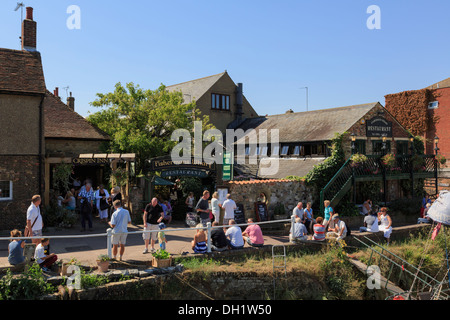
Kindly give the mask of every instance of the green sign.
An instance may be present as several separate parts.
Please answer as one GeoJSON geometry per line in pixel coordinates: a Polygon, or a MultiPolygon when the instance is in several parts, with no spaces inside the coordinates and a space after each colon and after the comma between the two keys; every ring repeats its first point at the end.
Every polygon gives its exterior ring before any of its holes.
{"type": "Polygon", "coordinates": [[[225,181],[229,181],[233,179],[233,153],[231,152],[224,152],[223,158],[222,175],[222,180],[225,181]]]}

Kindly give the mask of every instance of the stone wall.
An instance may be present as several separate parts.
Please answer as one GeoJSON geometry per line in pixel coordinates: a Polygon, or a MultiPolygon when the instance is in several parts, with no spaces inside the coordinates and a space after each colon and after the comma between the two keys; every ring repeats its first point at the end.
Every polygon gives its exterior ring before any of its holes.
{"type": "Polygon", "coordinates": [[[262,193],[264,194],[267,200],[267,205],[270,216],[273,213],[277,204],[282,204],[285,209],[286,215],[281,217],[274,217],[281,219],[288,218],[291,214],[293,209],[299,201],[313,203],[320,199],[315,199],[316,193],[313,187],[306,186],[305,181],[283,180],[255,180],[251,181],[233,181],[228,183],[229,193],[231,193],[233,200],[238,204],[243,204],[246,218],[255,218],[255,210],[254,205],[262,193]]]}
{"type": "Polygon", "coordinates": [[[11,230],[15,228],[23,229],[26,223],[26,213],[31,201],[32,196],[39,193],[39,156],[0,156],[0,181],[12,181],[12,200],[8,200],[0,201],[0,230],[11,230]]]}

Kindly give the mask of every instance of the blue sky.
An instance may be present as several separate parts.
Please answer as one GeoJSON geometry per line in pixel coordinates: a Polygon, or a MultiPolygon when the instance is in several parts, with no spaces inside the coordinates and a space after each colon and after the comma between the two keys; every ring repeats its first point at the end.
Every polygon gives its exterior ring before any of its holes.
{"type": "MultiPolygon", "coordinates": [[[[76,111],[84,116],[99,110],[89,105],[99,93],[111,92],[117,82],[133,82],[147,89],[156,89],[161,83],[170,85],[227,71],[234,81],[243,83],[245,96],[260,115],[283,113],[290,108],[297,112],[306,110],[306,90],[301,87],[309,87],[309,110],[320,109],[379,101],[384,104],[384,95],[405,90],[419,89],[450,77],[450,19],[450,0],[341,0],[270,0],[221,0],[109,1],[23,0],[24,5],[34,7],[34,19],[38,25],[37,46],[42,56],[47,88],[51,91],[57,86],[64,101],[67,93],[62,88],[68,86],[76,100],[76,111]],[[381,11],[381,30],[369,30],[365,22],[372,15],[366,12],[369,5],[377,5],[381,11]],[[70,30],[66,25],[69,5],[77,5],[80,9],[81,29],[70,30]]],[[[0,4],[0,47],[20,50],[20,11],[14,12],[17,0],[3,0],[0,4]]]]}

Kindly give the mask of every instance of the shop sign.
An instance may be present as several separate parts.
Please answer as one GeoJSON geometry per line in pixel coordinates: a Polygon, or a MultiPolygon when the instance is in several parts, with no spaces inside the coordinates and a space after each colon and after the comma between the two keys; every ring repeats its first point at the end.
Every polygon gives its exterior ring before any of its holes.
{"type": "Polygon", "coordinates": [[[75,165],[85,165],[92,166],[109,165],[110,163],[110,159],[104,158],[73,158],[72,160],[72,164],[75,165]]]}
{"type": "Polygon", "coordinates": [[[161,172],[161,177],[168,177],[185,176],[189,176],[193,177],[204,178],[208,176],[208,172],[203,170],[187,169],[168,169],[170,170],[165,170],[161,172]]]}
{"type": "Polygon", "coordinates": [[[387,121],[384,117],[376,116],[366,122],[366,136],[369,137],[392,137],[392,122],[387,121]]]}

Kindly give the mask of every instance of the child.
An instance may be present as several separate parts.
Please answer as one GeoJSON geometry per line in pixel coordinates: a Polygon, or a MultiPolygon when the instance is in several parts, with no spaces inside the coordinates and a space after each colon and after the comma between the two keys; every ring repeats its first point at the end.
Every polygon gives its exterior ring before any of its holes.
{"type": "Polygon", "coordinates": [[[51,271],[47,268],[50,268],[57,260],[57,256],[54,254],[45,255],[44,248],[45,246],[49,245],[50,240],[47,238],[42,238],[40,243],[37,245],[35,253],[35,259],[36,261],[42,269],[42,270],[46,272],[51,271]]]}
{"type": "MultiPolygon", "coordinates": [[[[166,249],[166,245],[167,241],[165,235],[166,234],[162,231],[159,231],[158,234],[158,238],[160,249],[164,250],[166,249]]],[[[165,225],[164,223],[160,223],[159,225],[159,229],[161,230],[167,227],[165,225]]]]}
{"type": "MultiPolygon", "coordinates": [[[[12,239],[9,245],[8,249],[9,251],[8,260],[11,265],[14,266],[14,270],[21,271],[23,268],[25,264],[25,259],[23,253],[23,248],[25,244],[25,240],[18,240],[12,239]]],[[[22,232],[16,229],[15,229],[10,232],[10,234],[12,238],[17,237],[22,237],[22,232]]]]}

